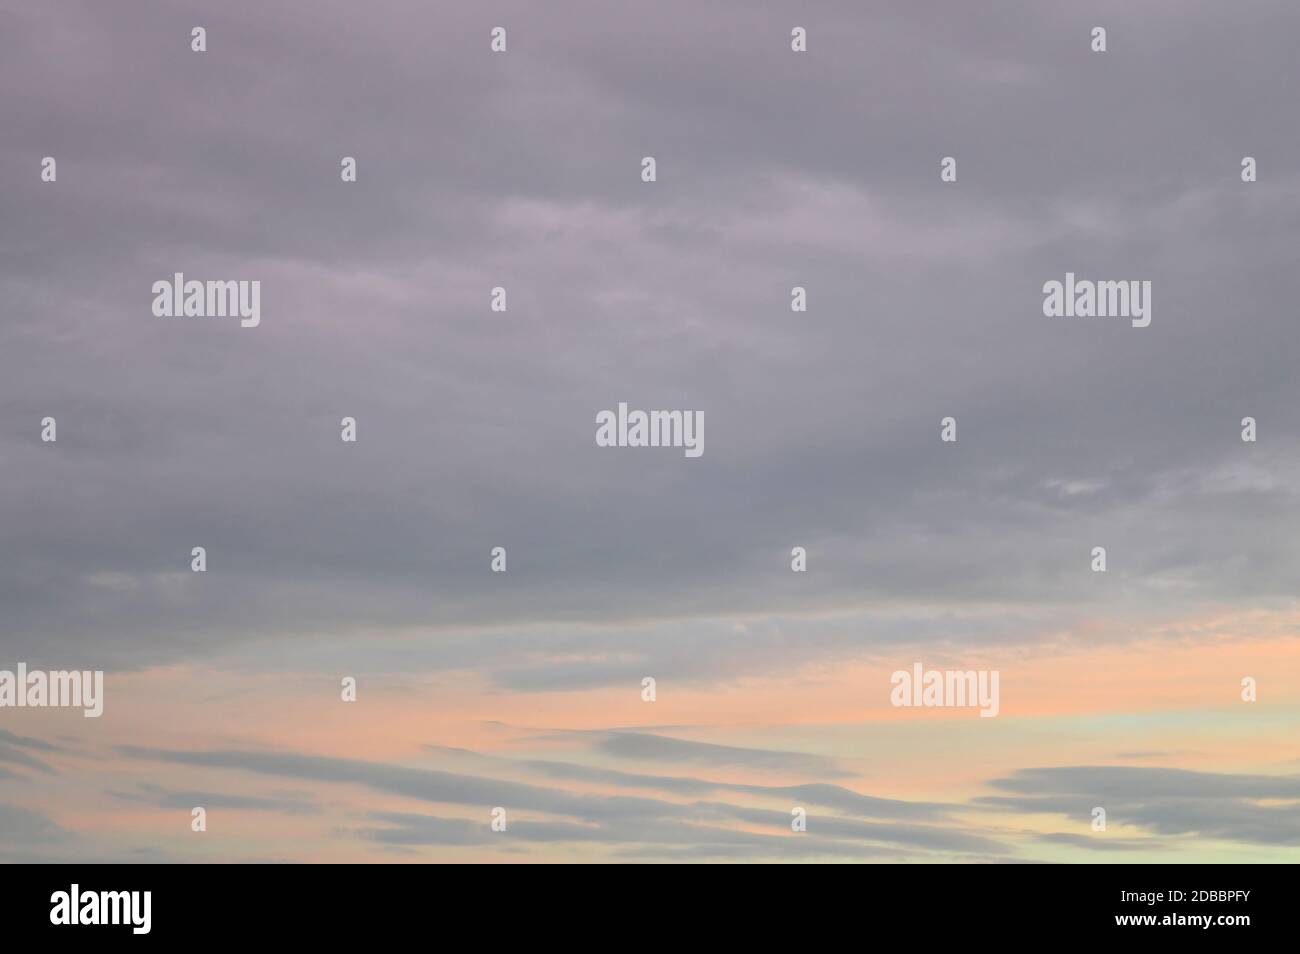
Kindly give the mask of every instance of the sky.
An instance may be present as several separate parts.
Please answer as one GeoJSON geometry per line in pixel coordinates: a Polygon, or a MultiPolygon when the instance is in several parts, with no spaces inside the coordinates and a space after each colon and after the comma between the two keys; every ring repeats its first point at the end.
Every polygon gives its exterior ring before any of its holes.
{"type": "Polygon", "coordinates": [[[655,2],[91,2],[0,3],[0,669],[104,670],[104,715],[59,708],[0,708],[0,860],[218,862],[1296,862],[1300,854],[1300,387],[1296,377],[1300,130],[1294,116],[1296,5],[1282,0],[1034,3],[682,0],[655,2]],[[261,282],[261,323],[154,317],[152,283],[185,277],[261,282]],[[1043,285],[1069,273],[1091,280],[1151,281],[1151,323],[1044,316],[1043,285]],[[618,406],[701,412],[705,452],[596,445],[595,415],[618,406]],[[890,674],[914,667],[999,673],[999,712],[893,706],[890,674]]]}

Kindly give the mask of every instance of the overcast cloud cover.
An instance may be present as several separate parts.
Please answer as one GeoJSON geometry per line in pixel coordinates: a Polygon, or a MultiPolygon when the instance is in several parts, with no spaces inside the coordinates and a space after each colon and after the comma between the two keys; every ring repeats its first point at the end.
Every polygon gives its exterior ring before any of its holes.
{"type": "MultiPolygon", "coordinates": [[[[107,857],[185,857],[193,842],[127,838],[45,807],[39,792],[59,772],[93,779],[97,811],[140,805],[181,814],[211,784],[209,807],[323,821],[334,839],[397,851],[488,844],[484,806],[519,803],[521,843],[599,842],[610,858],[1031,858],[1034,844],[1088,854],[1087,811],[1107,795],[1132,807],[1120,849],[1201,834],[1241,846],[1300,845],[1294,611],[1300,564],[1300,388],[1296,367],[1300,179],[1295,40],[1300,11],[1293,2],[686,2],[89,2],[0,3],[0,665],[109,670],[109,716],[132,685],[131,714],[107,728],[0,713],[0,857],[71,851],[107,857]],[[885,674],[933,651],[1029,657],[1065,646],[1117,653],[1154,636],[1205,647],[1270,640],[1268,712],[1243,735],[1249,766],[1200,747],[1203,710],[1233,705],[1242,670],[1227,669],[1221,698],[1170,706],[1153,765],[1042,764],[1029,735],[1003,738],[1005,761],[971,769],[946,795],[942,767],[897,799],[862,778],[901,743],[872,728],[873,753],[844,734],[852,714],[805,713],[780,699],[782,680],[879,659],[885,674]],[[447,750],[378,757],[283,726],[278,709],[254,732],[218,706],[190,744],[147,734],[173,717],[159,674],[212,672],[225,701],[253,698],[279,672],[285,692],[335,694],[339,675],[372,676],[393,693],[385,720],[427,719],[423,743],[471,747],[493,762],[449,768],[447,750]],[[151,284],[174,274],[262,282],[262,324],[153,318],[151,284]],[[1041,285],[1065,275],[1152,281],[1152,324],[1043,318],[1041,285]],[[618,405],[702,410],[705,454],[596,447],[595,413],[618,405]],[[731,703],[764,680],[754,718],[696,722],[602,710],[603,691],[636,697],[643,675],[731,703]],[[457,743],[450,723],[476,724],[543,696],[531,725],[457,743]],[[462,680],[482,692],[454,715],[405,680],[462,680]],[[791,845],[788,806],[813,797],[835,814],[791,845]],[[464,817],[430,817],[419,800],[463,806],[464,817]],[[487,572],[491,547],[508,548],[508,574],[487,572]],[[958,183],[939,183],[939,158],[958,157],[958,183]],[[808,313],[790,312],[790,286],[808,288],[808,313]],[[808,548],[809,573],[789,572],[793,545],[808,548]],[[959,442],[939,442],[939,419],[957,417],[959,442]],[[1109,52],[1088,51],[1094,25],[1108,28],[1109,52]],[[1258,157],[1259,182],[1241,183],[1242,156],[1258,157]],[[794,25],[808,28],[809,53],[790,53],[794,25]],[[339,182],[341,157],[357,157],[358,182],[339,182]],[[40,182],[41,157],[57,157],[58,183],[40,182]],[[488,51],[495,25],[508,28],[508,53],[488,51]],[[1095,545],[1108,548],[1108,573],[1088,571],[1095,545]],[[58,418],[58,444],[39,441],[44,416],[58,418]],[[508,288],[509,312],[488,310],[495,285],[508,288]],[[340,810],[333,787],[348,777],[355,802],[340,810]],[[358,443],[338,440],[343,416],[357,418],[358,443]],[[208,53],[189,51],[194,25],[207,28],[208,53]],[[1259,442],[1239,440],[1245,415],[1258,418],[1259,442]],[[202,545],[209,572],[190,573],[190,548],[202,545]],[[645,155],[657,157],[658,182],[639,181],[645,155]],[[1074,813],[1068,831],[1041,824],[1074,813]]],[[[1109,724],[1099,760],[1153,748],[1143,732],[1109,724]]],[[[1097,664],[1080,705],[1112,705],[1115,669],[1097,664]]],[[[880,681],[861,685],[862,719],[889,707],[880,681]]],[[[1130,711],[1165,705],[1124,683],[1130,711]]],[[[1178,673],[1177,652],[1149,671],[1178,673]]]]}

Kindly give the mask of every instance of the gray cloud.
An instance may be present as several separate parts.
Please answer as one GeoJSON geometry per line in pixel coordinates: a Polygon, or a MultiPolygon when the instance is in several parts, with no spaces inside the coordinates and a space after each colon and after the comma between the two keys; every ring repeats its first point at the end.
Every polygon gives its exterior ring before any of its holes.
{"type": "MultiPolygon", "coordinates": [[[[463,749],[432,745],[426,747],[431,753],[469,761],[487,770],[507,771],[520,768],[551,779],[628,789],[653,790],[686,797],[698,797],[714,793],[727,792],[781,799],[792,799],[858,817],[939,821],[954,807],[946,804],[883,798],[861,794],[841,785],[819,782],[785,785],[771,785],[724,782],[699,777],[632,772],[586,764],[539,759],[520,760],[484,755],[463,749]]],[[[787,753],[693,743],[655,750],[655,755],[668,756],[676,752],[688,752],[698,761],[711,765],[741,765],[752,769],[813,771],[832,776],[840,773],[833,760],[813,757],[785,759],[781,756],[800,756],[804,753],[787,753]],[[722,749],[724,762],[719,760],[713,749],[722,749]]],[[[624,729],[605,732],[574,730],[536,737],[534,741],[583,739],[593,743],[592,752],[601,752],[601,744],[614,735],[630,734],[624,729]]],[[[680,726],[645,727],[639,732],[688,728],[680,726]]],[[[620,753],[604,752],[624,757],[633,754],[626,750],[620,753]]],[[[669,759],[689,763],[693,759],[669,759]]],[[[669,743],[686,741],[670,738],[669,743]]]]}
{"type": "MultiPolygon", "coordinates": [[[[640,819],[614,826],[585,826],[576,824],[525,820],[510,821],[506,832],[492,833],[487,824],[408,813],[375,813],[372,818],[388,826],[357,830],[359,836],[382,844],[453,846],[523,843],[527,845],[569,843],[615,847],[612,856],[715,860],[731,858],[891,858],[918,857],[918,853],[902,849],[806,835],[767,835],[706,825],[640,819]]],[[[951,851],[964,842],[959,836],[951,836],[951,841],[943,846],[951,851]]]]}
{"type": "Polygon", "coordinates": [[[562,791],[498,779],[355,760],[280,753],[264,753],[232,750],[193,752],[127,746],[120,749],[124,755],[179,764],[243,770],[249,772],[323,782],[360,784],[393,794],[438,803],[483,806],[505,805],[589,820],[673,810],[671,805],[656,800],[621,796],[606,797],[573,795],[562,791]]]}
{"type": "Polygon", "coordinates": [[[1073,833],[1052,832],[1035,835],[1035,840],[1047,844],[1062,845],[1102,852],[1118,852],[1164,850],[1167,846],[1149,839],[1137,838],[1120,838],[1106,837],[1100,834],[1091,836],[1073,833]]]}
{"type": "Polygon", "coordinates": [[[63,751],[62,746],[37,738],[15,734],[4,730],[0,730],[0,744],[7,744],[49,753],[63,751]]]}
{"type": "Polygon", "coordinates": [[[68,840],[70,834],[43,814],[16,805],[0,802],[0,845],[8,852],[13,849],[39,851],[47,845],[57,845],[68,840]]]}
{"type": "Polygon", "coordinates": [[[105,794],[122,801],[145,803],[161,808],[189,812],[196,806],[212,809],[224,809],[240,811],[263,811],[294,815],[319,813],[321,807],[309,798],[252,796],[204,791],[179,791],[141,782],[136,791],[105,790],[105,794]]]}
{"type": "Polygon", "coordinates": [[[830,778],[847,777],[851,774],[836,767],[832,759],[804,753],[725,746],[644,733],[615,732],[596,741],[595,748],[602,753],[624,759],[658,762],[698,764],[713,766],[746,767],[771,771],[816,774],[830,778]]]}
{"type": "Polygon", "coordinates": [[[41,748],[41,745],[31,745],[36,740],[29,740],[6,733],[0,736],[0,762],[5,762],[44,774],[54,774],[54,770],[48,763],[26,751],[27,748],[41,748]],[[13,740],[13,745],[5,738],[13,740]]]}
{"type": "Polygon", "coordinates": [[[1107,797],[1124,798],[1153,796],[1190,799],[1225,798],[1280,799],[1300,800],[1300,777],[1200,772],[1176,769],[1121,766],[1080,766],[1022,769],[1009,777],[995,780],[989,784],[996,788],[1026,795],[1059,795],[1082,791],[1107,797]]]}
{"type": "Polygon", "coordinates": [[[975,798],[976,805],[1008,811],[1064,815],[1086,821],[1095,805],[1106,808],[1108,822],[1132,825],[1161,836],[1191,836],[1266,845],[1300,845],[1300,777],[1196,772],[1182,770],[1118,766],[1029,768],[989,783],[994,788],[1014,794],[975,798]]]}
{"type": "Polygon", "coordinates": [[[521,764],[547,777],[630,788],[653,789],[685,796],[697,796],[713,792],[733,792],[753,795],[789,798],[858,816],[885,818],[935,819],[943,816],[950,807],[939,804],[880,798],[860,794],[838,785],[819,783],[792,785],[754,785],[720,782],[690,777],[651,775],[551,761],[528,761],[521,764]]]}
{"type": "MultiPolygon", "coordinates": [[[[896,843],[910,847],[935,850],[992,854],[1005,853],[1006,847],[991,839],[955,831],[950,828],[894,823],[868,822],[831,816],[821,816],[809,813],[807,831],[835,839],[850,839],[896,843]]],[[[791,817],[790,811],[781,812],[739,808],[729,805],[710,803],[694,806],[706,816],[714,812],[727,819],[768,826],[776,829],[789,828],[791,817]]]]}
{"type": "MultiPolygon", "coordinates": [[[[503,688],[576,688],[620,682],[638,671],[635,658],[581,664],[513,656],[511,628],[586,622],[567,639],[595,650],[608,628],[645,620],[859,614],[858,637],[689,655],[679,643],[636,647],[679,679],[713,679],[853,653],[896,629],[913,638],[1004,639],[978,608],[996,603],[1062,631],[1098,612],[1127,619],[1185,610],[1192,601],[1262,606],[1291,599],[1297,567],[1297,383],[1291,369],[1292,234],[1300,193],[1288,84],[1294,8],[1263,2],[1244,23],[1216,3],[1180,4],[1173,34],[1164,8],[1105,4],[1113,47],[1103,61],[1085,51],[1086,23],[1053,6],[1003,2],[944,12],[904,4],[864,19],[857,3],[828,3],[806,12],[813,54],[788,54],[789,9],[773,2],[638,8],[576,1],[562,18],[528,3],[420,9],[385,0],[360,17],[342,0],[316,4],[311,18],[245,0],[210,6],[144,3],[125,8],[56,0],[9,15],[0,45],[3,122],[0,279],[12,316],[0,333],[2,399],[5,649],[23,658],[122,668],[214,653],[238,641],[376,630],[493,628],[504,635],[473,653],[503,688]],[[603,452],[592,445],[594,413],[619,401],[702,409],[709,419],[705,457],[603,452]],[[263,281],[265,320],[257,331],[150,317],[150,282],[174,272],[263,281]],[[1039,285],[1066,271],[1155,281],[1152,329],[1044,320],[1039,285]],[[880,619],[880,605],[947,608],[947,628],[880,619]],[[1113,567],[1103,580],[1086,575],[1087,547],[1108,544],[1113,567]],[[1261,156],[1262,181],[1245,189],[1235,173],[1243,152],[1261,156]],[[1247,412],[1261,419],[1261,444],[1241,445],[1236,422],[1247,412]],[[660,158],[661,181],[648,188],[635,175],[642,154],[660,158]],[[486,29],[509,23],[511,52],[490,55],[486,29]],[[359,418],[360,443],[343,447],[335,429],[344,413],[359,418]],[[810,548],[810,573],[797,578],[786,566],[792,544],[810,548]],[[510,548],[508,577],[486,573],[489,547],[510,548]],[[936,161],[957,154],[961,181],[941,188],[936,161]],[[188,27],[206,22],[211,51],[189,53],[188,27]],[[938,444],[938,419],[959,417],[959,445],[938,444]],[[511,311],[487,313],[487,289],[507,285],[511,311]],[[809,314],[788,312],[791,284],[810,288],[809,314]],[[209,547],[209,573],[188,573],[189,547],[209,547]],[[336,180],[343,154],[360,160],[355,188],[336,180]],[[43,415],[59,417],[58,446],[36,439],[43,415]],[[37,181],[45,154],[60,159],[58,184],[37,181]]],[[[443,668],[468,640],[430,643],[423,664],[443,668]]]]}
{"type": "Polygon", "coordinates": [[[470,822],[463,819],[455,819],[401,812],[375,812],[368,817],[386,827],[363,828],[350,833],[365,839],[392,846],[401,845],[479,845],[489,843],[492,833],[488,824],[470,822]]]}
{"type": "MultiPolygon", "coordinates": [[[[995,854],[1004,850],[995,841],[943,825],[921,825],[905,822],[867,822],[818,814],[814,820],[830,838],[815,837],[803,846],[790,846],[784,835],[755,835],[736,826],[757,825],[789,833],[790,811],[761,810],[720,802],[700,801],[681,803],[642,797],[578,794],[503,779],[362,761],[280,753],[237,751],[185,752],[131,746],[120,750],[128,757],[327,783],[352,784],[431,803],[467,806],[485,813],[482,824],[408,813],[372,813],[370,818],[381,824],[343,832],[371,841],[392,845],[478,845],[487,827],[487,809],[501,805],[511,817],[508,832],[527,842],[647,843],[654,845],[767,847],[773,855],[863,855],[898,851],[963,855],[968,853],[995,854]],[[532,813],[563,816],[563,820],[528,818],[532,813]]],[[[752,794],[785,794],[754,786],[752,794]]]]}

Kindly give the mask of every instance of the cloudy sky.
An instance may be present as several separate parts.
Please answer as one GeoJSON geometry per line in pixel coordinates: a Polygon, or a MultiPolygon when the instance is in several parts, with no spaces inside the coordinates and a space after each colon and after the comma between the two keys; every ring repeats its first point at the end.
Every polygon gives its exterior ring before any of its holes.
{"type": "Polygon", "coordinates": [[[1287,0],[1043,3],[723,0],[653,2],[89,2],[0,0],[0,668],[105,669],[105,712],[0,708],[0,860],[413,861],[1296,861],[1300,856],[1300,386],[1296,377],[1300,130],[1295,114],[1297,7],[1287,0]],[[151,285],[173,276],[261,282],[261,325],[153,317],[151,285]],[[1000,671],[1000,714],[890,706],[890,673],[923,666],[1000,671]],[[618,405],[702,411],[706,452],[596,447],[595,414],[618,405]],[[1043,317],[1043,282],[1078,277],[1152,282],[1152,323],[1043,317]],[[941,157],[957,158],[958,182],[939,181],[941,157]],[[808,312],[790,311],[793,285],[807,288],[808,312]],[[793,546],[807,548],[808,572],[790,572],[793,546]],[[1257,158],[1258,182],[1242,183],[1241,157],[1257,158]],[[340,181],[341,157],[356,157],[358,181],[340,181]],[[508,289],[508,311],[489,310],[492,287],[508,289]],[[192,547],[207,548],[208,571],[190,572],[192,547]],[[494,546],[507,548],[508,572],[490,572],[494,546]],[[657,158],[657,182],[641,181],[641,157],[657,158]],[[1242,417],[1257,418],[1258,442],[1241,441],[1242,417]],[[192,807],[207,808],[208,831],[191,832],[192,807]],[[945,416],[957,418],[957,443],[938,439],[945,416]],[[1092,27],[1107,28],[1107,52],[1091,52],[1092,27]],[[1091,572],[1092,547],[1107,548],[1107,572],[1091,572]],[[339,440],[344,416],[357,419],[357,443],[339,440]],[[793,27],[807,29],[807,53],[790,51],[793,27]],[[1242,678],[1258,680],[1258,702],[1241,701],[1242,678]],[[494,26],[507,29],[507,52],[490,51],[494,26]],[[40,440],[44,417],[57,418],[57,443],[40,440]],[[790,831],[792,808],[807,810],[807,832],[790,831]]]}

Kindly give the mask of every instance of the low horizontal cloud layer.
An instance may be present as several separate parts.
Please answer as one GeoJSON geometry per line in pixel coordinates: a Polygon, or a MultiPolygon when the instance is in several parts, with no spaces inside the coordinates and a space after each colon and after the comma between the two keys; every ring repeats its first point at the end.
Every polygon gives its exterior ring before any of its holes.
{"type": "MultiPolygon", "coordinates": [[[[365,825],[345,827],[338,835],[390,846],[494,846],[519,843],[590,843],[648,857],[748,857],[945,858],[952,860],[1034,860],[1033,843],[1108,852],[1180,851],[1191,837],[1225,843],[1295,845],[1300,778],[1107,766],[1026,769],[987,783],[997,793],[947,805],[880,799],[825,782],[796,785],[729,784],[700,777],[639,775],[574,763],[478,757],[464,752],[490,774],[463,774],[350,759],[331,759],[287,753],[163,750],[128,747],[122,751],[128,758],[338,785],[353,785],[473,813],[474,819],[405,811],[370,812],[365,825]],[[1063,816],[1075,830],[1036,833],[1030,839],[980,821],[1004,813],[1063,816]],[[520,771],[537,778],[595,786],[613,794],[589,794],[508,779],[520,771]],[[1109,822],[1125,833],[1083,835],[1095,806],[1106,807],[1109,822]],[[507,832],[493,832],[487,814],[491,807],[506,809],[507,832]],[[791,832],[791,804],[807,813],[807,832],[791,832]],[[674,799],[617,794],[621,790],[665,792],[674,799]],[[700,797],[707,793],[731,793],[742,801],[700,797]]],[[[680,740],[649,734],[637,736],[667,747],[680,740]]],[[[609,756],[610,751],[596,740],[589,751],[609,756]]],[[[247,809],[267,809],[256,800],[247,809]]]]}
{"type": "MultiPolygon", "coordinates": [[[[489,827],[486,811],[495,805],[520,818],[508,822],[507,834],[523,842],[587,842],[605,845],[641,845],[647,857],[667,850],[719,848],[724,855],[735,850],[778,856],[890,856],[899,852],[995,855],[1006,849],[993,840],[943,824],[922,824],[898,819],[938,814],[935,807],[860,796],[832,785],[789,786],[727,785],[687,777],[678,781],[701,790],[727,790],[772,800],[787,800],[793,795],[808,795],[810,805],[835,806],[833,814],[815,815],[806,842],[790,830],[791,809],[772,810],[714,800],[675,801],[617,794],[591,795],[492,777],[410,768],[350,759],[329,759],[295,754],[236,751],[194,752],[126,747],[122,753],[128,757],[317,782],[358,785],[411,799],[477,810],[483,819],[476,821],[402,812],[371,813],[371,825],[344,833],[387,845],[485,845],[498,834],[489,827]]],[[[667,789],[672,784],[615,775],[599,781],[632,788],[667,789]]],[[[690,742],[646,735],[670,751],[690,751],[690,742]]],[[[575,764],[568,780],[597,781],[575,764]]],[[[543,765],[539,773],[554,778],[565,773],[543,765]]],[[[507,770],[508,762],[497,761],[497,771],[507,770]]],[[[598,743],[593,750],[610,753],[598,743]]],[[[785,770],[784,764],[764,767],[785,770]]]]}
{"type": "Polygon", "coordinates": [[[1011,794],[981,797],[979,804],[1020,813],[1044,813],[1089,818],[1095,806],[1106,808],[1108,823],[1123,823],[1156,835],[1191,836],[1269,845],[1300,845],[1300,776],[1236,775],[1156,768],[1099,766],[1028,769],[990,783],[993,787],[1011,794]]]}

